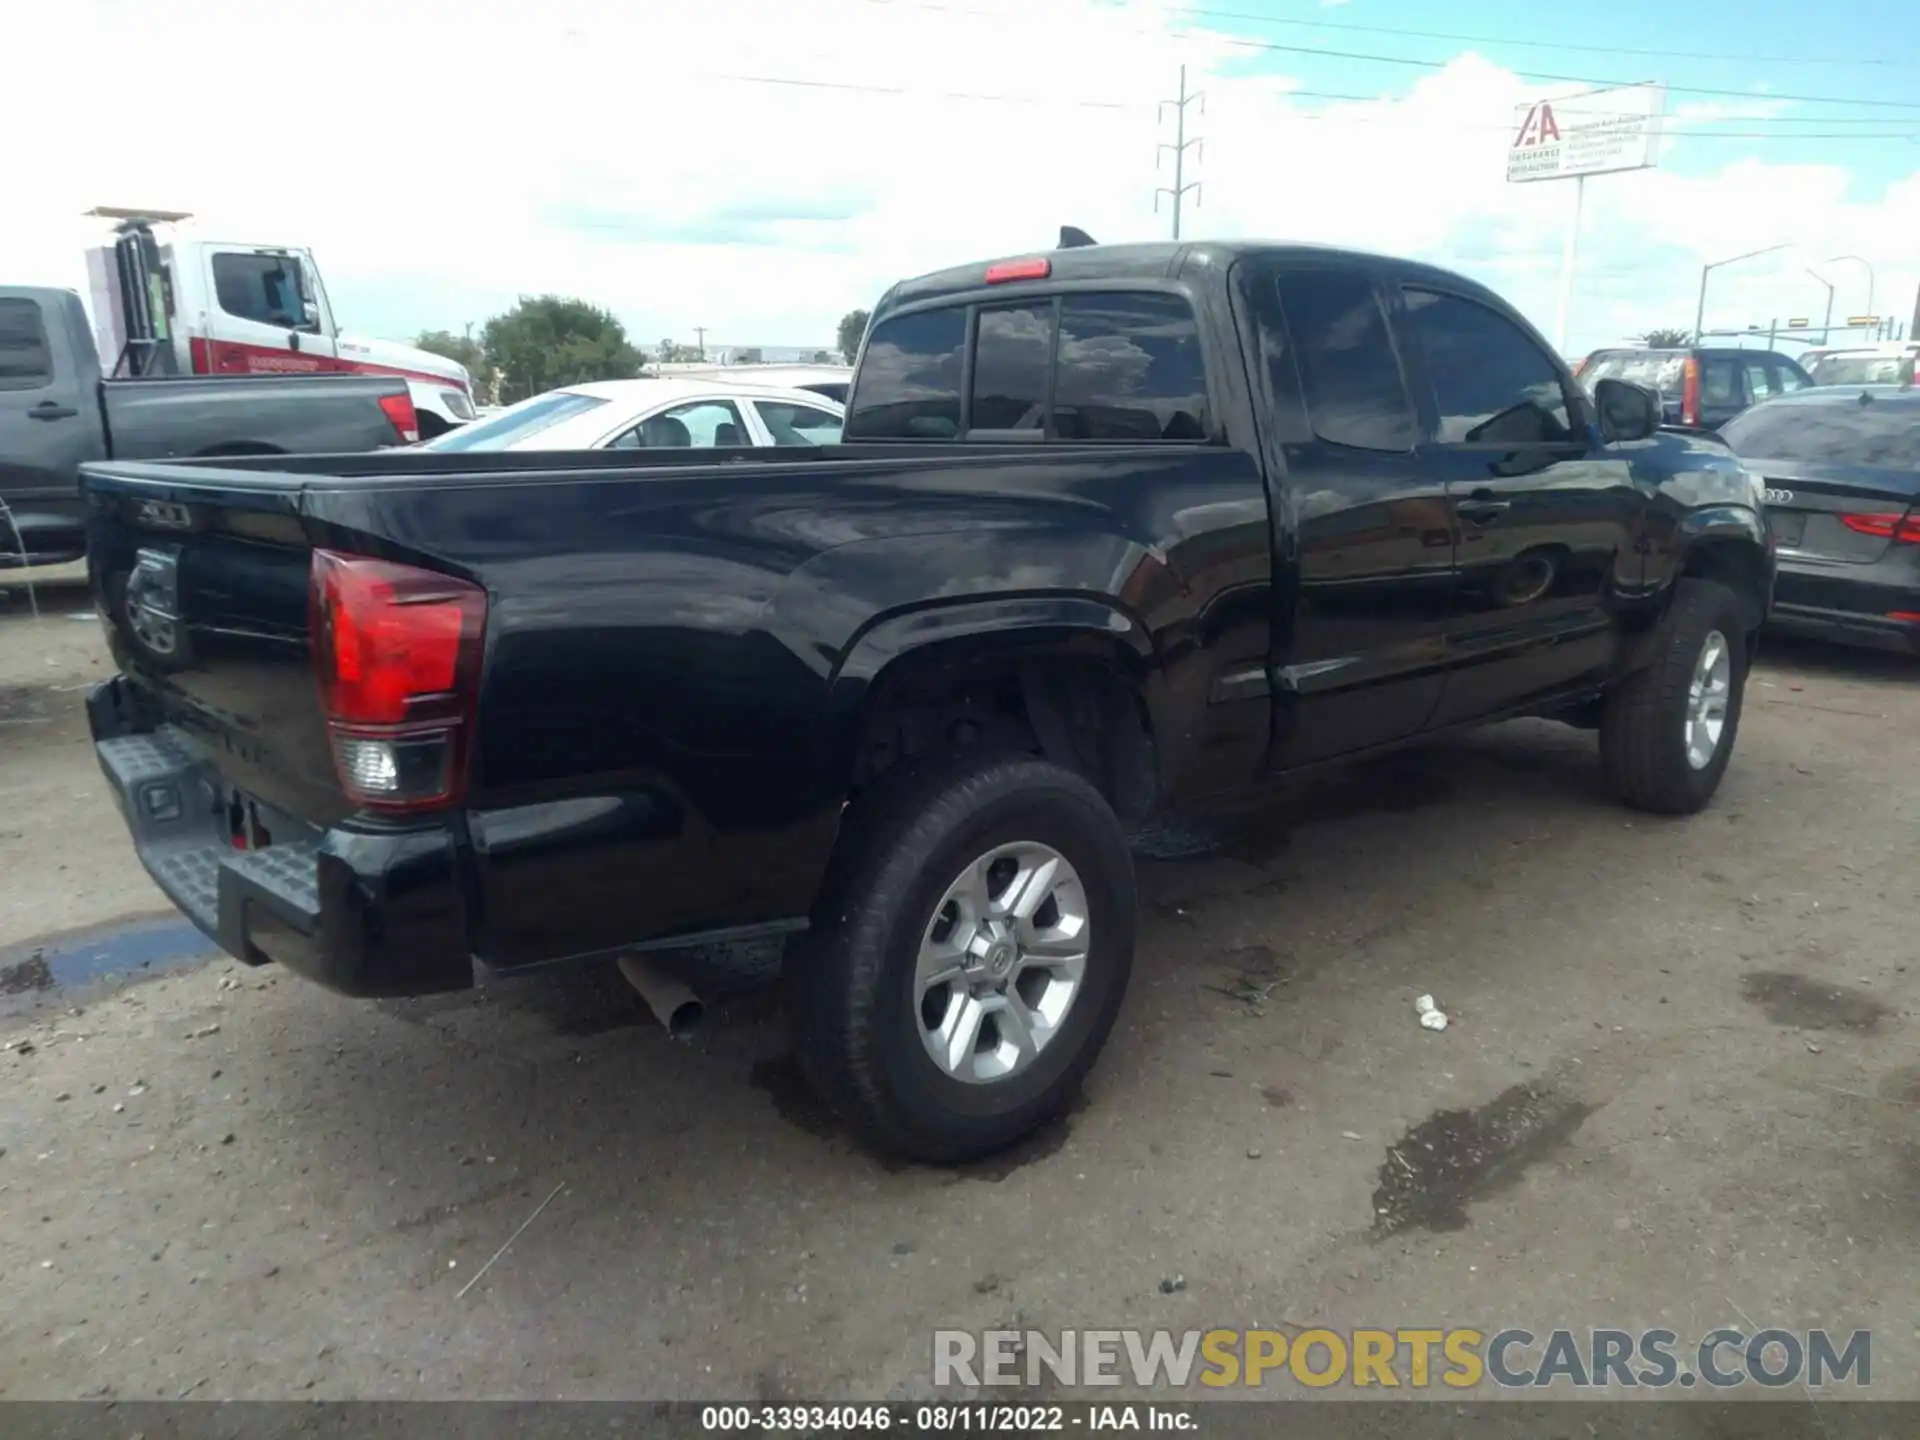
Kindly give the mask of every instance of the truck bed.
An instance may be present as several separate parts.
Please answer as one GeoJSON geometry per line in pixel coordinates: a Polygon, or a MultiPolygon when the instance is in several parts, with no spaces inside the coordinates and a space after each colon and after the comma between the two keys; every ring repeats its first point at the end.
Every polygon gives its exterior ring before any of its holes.
{"type": "Polygon", "coordinates": [[[352,992],[468,984],[468,956],[502,969],[708,934],[802,925],[837,827],[857,742],[852,727],[862,687],[913,631],[930,587],[1018,612],[1024,622],[1094,630],[1144,653],[1152,642],[1107,596],[1116,574],[1165,574],[1170,515],[1243,493],[1248,576],[1264,580],[1269,547],[1262,477],[1250,457],[1215,446],[855,445],[779,451],[336,455],[86,466],[90,574],[122,679],[95,703],[95,737],[157,880],[229,951],[280,959],[352,992]],[[309,590],[320,550],[419,570],[485,595],[484,646],[460,802],[438,813],[373,816],[343,788],[316,684],[309,590]],[[327,892],[384,894],[380,934],[321,934],[327,892]],[[395,917],[412,914],[439,939],[398,956],[395,917]],[[176,795],[157,822],[141,791],[164,772],[176,795]],[[424,979],[408,955],[457,959],[424,979]],[[412,911],[393,889],[420,882],[412,911]]]}

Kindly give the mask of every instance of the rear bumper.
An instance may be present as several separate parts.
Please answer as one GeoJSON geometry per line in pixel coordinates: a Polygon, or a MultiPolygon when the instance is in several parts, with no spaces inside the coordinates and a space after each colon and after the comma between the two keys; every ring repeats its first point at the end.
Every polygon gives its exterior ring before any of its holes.
{"type": "Polygon", "coordinates": [[[1769,626],[1776,631],[1906,653],[1920,653],[1920,623],[1888,618],[1895,613],[1920,614],[1920,573],[1910,557],[1898,550],[1889,558],[1868,565],[1846,566],[1801,564],[1783,556],[1779,565],[1769,626]]]}
{"type": "Polygon", "coordinates": [[[96,754],[145,869],[175,906],[225,951],[250,965],[277,962],[343,994],[366,997],[411,995],[469,988],[474,982],[454,835],[445,827],[383,831],[332,829],[250,850],[235,849],[225,829],[221,788],[212,765],[189,737],[168,727],[145,729],[121,678],[96,686],[86,702],[96,754]]]}

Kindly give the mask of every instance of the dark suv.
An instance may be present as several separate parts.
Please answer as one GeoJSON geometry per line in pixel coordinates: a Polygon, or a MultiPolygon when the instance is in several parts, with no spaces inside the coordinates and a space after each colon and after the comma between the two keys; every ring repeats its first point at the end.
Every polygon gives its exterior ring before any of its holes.
{"type": "Polygon", "coordinates": [[[1579,381],[1590,392],[1598,380],[1617,379],[1656,390],[1662,397],[1666,423],[1716,430],[1753,403],[1810,387],[1813,383],[1807,372],[1789,357],[1767,350],[1694,347],[1682,349],[1604,349],[1591,353],[1578,371],[1579,381]]]}

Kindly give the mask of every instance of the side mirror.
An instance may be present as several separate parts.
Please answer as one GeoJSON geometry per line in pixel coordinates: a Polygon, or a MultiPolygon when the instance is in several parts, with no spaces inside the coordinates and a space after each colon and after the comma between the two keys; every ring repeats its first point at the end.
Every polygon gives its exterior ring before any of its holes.
{"type": "Polygon", "coordinates": [[[1657,393],[1644,386],[1609,378],[1598,381],[1594,387],[1593,396],[1603,437],[1612,442],[1627,442],[1649,438],[1658,431],[1664,408],[1657,393]]]}
{"type": "Polygon", "coordinates": [[[309,297],[302,300],[302,315],[303,327],[317,331],[320,324],[320,315],[317,302],[309,297]]]}

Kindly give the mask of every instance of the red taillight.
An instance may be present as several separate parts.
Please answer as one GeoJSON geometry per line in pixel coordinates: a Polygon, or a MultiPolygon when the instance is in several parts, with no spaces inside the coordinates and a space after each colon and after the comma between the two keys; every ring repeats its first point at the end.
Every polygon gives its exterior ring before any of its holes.
{"type": "Polygon", "coordinates": [[[404,443],[416,443],[420,437],[417,413],[409,393],[382,396],[379,401],[380,407],[404,443]]]}
{"type": "Polygon", "coordinates": [[[1701,378],[1699,361],[1692,356],[1685,360],[1683,367],[1683,390],[1681,412],[1681,425],[1690,427],[1699,425],[1701,378]]]}
{"type": "Polygon", "coordinates": [[[989,267],[986,273],[986,283],[995,284],[1021,280],[1044,279],[1050,277],[1050,260],[1044,257],[997,263],[989,267]]]}
{"type": "Polygon", "coordinates": [[[1887,618],[1893,621],[1906,624],[1920,624],[1920,612],[1897,611],[1888,613],[1887,618]]]}
{"type": "Polygon", "coordinates": [[[487,602],[484,590],[468,582],[394,562],[317,550],[311,563],[310,602],[314,665],[337,773],[348,798],[370,809],[389,812],[417,810],[456,802],[464,791],[467,742],[477,690],[487,602]]]}
{"type": "Polygon", "coordinates": [[[1920,514],[1910,513],[1903,517],[1887,514],[1841,514],[1838,518],[1846,528],[1865,535],[1890,539],[1898,543],[1920,544],[1920,514]]]}

